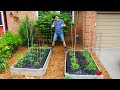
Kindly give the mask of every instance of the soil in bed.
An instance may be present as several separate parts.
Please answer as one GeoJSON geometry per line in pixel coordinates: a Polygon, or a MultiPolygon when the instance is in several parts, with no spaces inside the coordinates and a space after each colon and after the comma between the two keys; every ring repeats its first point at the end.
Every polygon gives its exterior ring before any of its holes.
{"type": "Polygon", "coordinates": [[[85,65],[87,65],[87,62],[84,56],[83,56],[81,51],[75,51],[76,58],[78,62],[79,65],[80,63],[81,68],[77,69],[73,71],[72,69],[71,71],[71,66],[70,68],[71,64],[70,60],[71,56],[69,56],[69,53],[70,51],[67,52],[66,63],[66,73],[80,75],[95,75],[97,71],[99,71],[96,65],[96,70],[85,70],[85,65]]]}

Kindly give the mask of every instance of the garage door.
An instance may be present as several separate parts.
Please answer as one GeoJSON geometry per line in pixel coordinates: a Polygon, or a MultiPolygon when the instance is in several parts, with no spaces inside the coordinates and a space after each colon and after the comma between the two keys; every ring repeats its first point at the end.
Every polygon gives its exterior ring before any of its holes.
{"type": "Polygon", "coordinates": [[[97,14],[96,23],[96,36],[98,37],[97,41],[96,42],[96,46],[100,46],[104,48],[119,47],[120,47],[120,13],[103,13],[105,14],[101,13],[99,13],[97,14]],[[103,33],[102,36],[103,37],[100,39],[101,38],[97,36],[101,36],[100,35],[99,33],[103,33]],[[101,44],[100,43],[101,40],[101,44]]]}

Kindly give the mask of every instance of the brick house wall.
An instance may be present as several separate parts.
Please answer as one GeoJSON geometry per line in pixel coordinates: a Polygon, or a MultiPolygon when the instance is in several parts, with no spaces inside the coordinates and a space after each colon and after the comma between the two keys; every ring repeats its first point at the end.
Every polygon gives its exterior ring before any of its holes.
{"type": "Polygon", "coordinates": [[[13,32],[14,33],[18,33],[18,30],[20,22],[23,20],[26,15],[27,13],[30,19],[35,19],[36,17],[36,12],[34,11],[11,11],[13,15],[12,18],[9,14],[9,11],[6,11],[7,22],[8,26],[8,30],[13,32]],[[16,15],[19,17],[19,21],[14,21],[13,16],[17,16],[16,15]]]}
{"type": "MultiPolygon", "coordinates": [[[[87,47],[85,48],[91,47],[95,47],[95,43],[96,31],[95,22],[96,24],[96,11],[75,11],[75,17],[74,15],[75,19],[74,20],[76,21],[74,21],[76,24],[76,35],[78,35],[79,42],[75,42],[78,43],[83,47],[87,47]]],[[[65,39],[67,44],[68,43],[71,43],[72,39],[71,41],[72,37],[71,39],[71,29],[70,32],[66,35],[65,39]]],[[[73,25],[72,28],[73,40],[75,40],[75,25],[73,25]]]]}
{"type": "Polygon", "coordinates": [[[82,30],[83,28],[83,46],[87,48],[90,47],[95,47],[96,31],[96,26],[95,28],[96,18],[96,11],[84,11],[82,12],[83,16],[83,20],[82,24],[83,22],[82,26],[83,24],[82,30]]]}

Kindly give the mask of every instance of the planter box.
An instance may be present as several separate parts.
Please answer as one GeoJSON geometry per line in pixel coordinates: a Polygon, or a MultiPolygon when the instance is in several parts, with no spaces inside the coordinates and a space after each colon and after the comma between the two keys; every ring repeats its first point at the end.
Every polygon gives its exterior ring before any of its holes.
{"type": "MultiPolygon", "coordinates": [[[[65,77],[69,77],[73,79],[104,79],[104,78],[103,74],[99,75],[95,74],[97,73],[91,74],[89,74],[85,73],[87,74],[83,73],[82,69],[79,70],[81,71],[76,71],[80,73],[74,73],[76,72],[72,73],[70,71],[70,67],[71,63],[70,65],[70,59],[68,58],[69,56],[68,57],[69,53],[68,52],[70,51],[68,51],[65,56],[65,68],[64,73],[65,71],[65,77]],[[69,69],[69,70],[68,71],[68,69],[69,69]]],[[[100,70],[96,63],[93,61],[94,62],[96,66],[98,71],[100,71],[100,70]]],[[[79,53],[83,51],[76,51],[74,52],[79,52],[79,53]]],[[[92,55],[89,53],[92,59],[93,59],[92,55]]],[[[80,55],[79,58],[81,58],[81,57],[80,55]]],[[[82,55],[82,54],[81,53],[81,55],[82,55]]],[[[84,57],[84,56],[83,55],[83,57],[84,57]]],[[[81,59],[81,60],[82,60],[83,59],[81,59]]],[[[78,64],[79,64],[79,63],[78,62],[78,64]]],[[[83,70],[84,70],[84,69],[83,68],[83,70]]]]}
{"type": "MultiPolygon", "coordinates": [[[[16,69],[15,65],[16,65],[19,60],[17,60],[17,62],[16,62],[11,66],[10,71],[12,75],[16,75],[14,74],[20,75],[24,75],[37,76],[43,76],[45,74],[49,61],[51,54],[51,50],[49,50],[49,52],[45,61],[44,62],[42,67],[35,69],[37,68],[19,68],[17,67],[16,69]]],[[[30,47],[30,49],[28,51],[32,49],[30,47]]]]}

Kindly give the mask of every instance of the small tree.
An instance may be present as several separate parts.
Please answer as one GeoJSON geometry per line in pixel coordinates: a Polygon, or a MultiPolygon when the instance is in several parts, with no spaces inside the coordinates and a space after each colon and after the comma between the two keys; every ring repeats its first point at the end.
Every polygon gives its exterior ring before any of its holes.
{"type": "Polygon", "coordinates": [[[22,45],[25,46],[29,46],[27,47],[31,46],[31,40],[32,42],[31,38],[33,35],[33,33],[31,33],[31,30],[33,30],[34,25],[33,24],[31,20],[30,21],[28,15],[26,15],[24,19],[21,23],[19,27],[19,31],[18,32],[22,39],[22,45]],[[31,29],[31,28],[32,28],[33,29],[31,29]]]}

